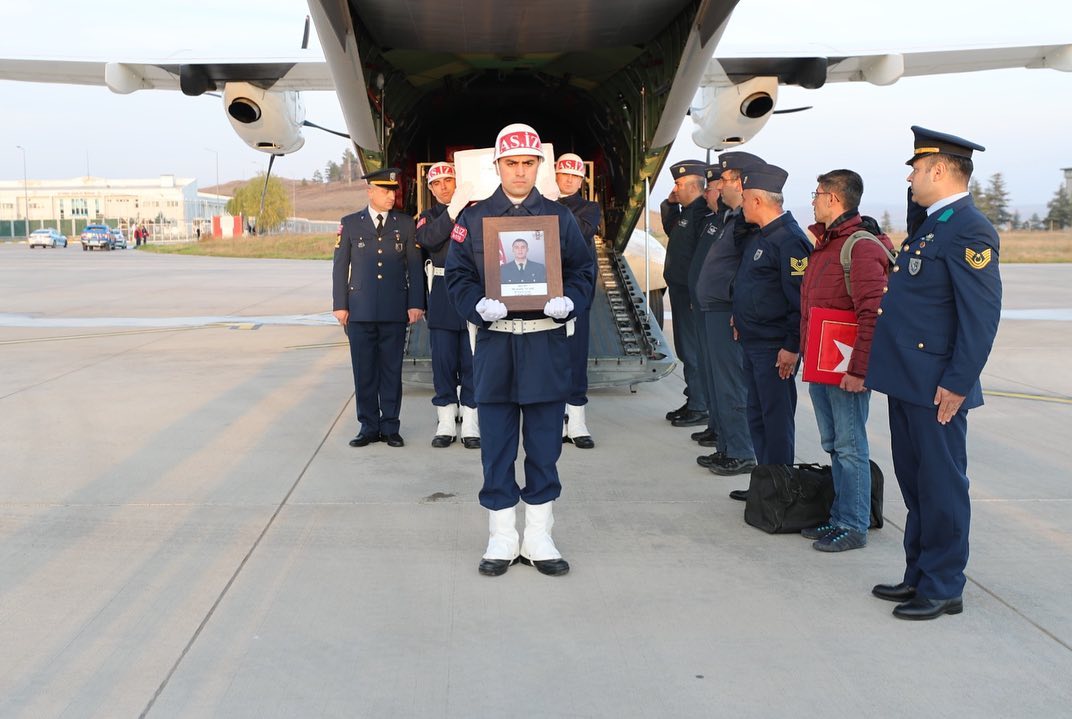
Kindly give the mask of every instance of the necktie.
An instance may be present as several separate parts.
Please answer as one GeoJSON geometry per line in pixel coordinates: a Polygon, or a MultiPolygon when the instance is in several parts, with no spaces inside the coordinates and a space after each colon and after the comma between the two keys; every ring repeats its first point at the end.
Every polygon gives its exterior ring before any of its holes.
{"type": "Polygon", "coordinates": [[[376,231],[377,237],[381,237],[383,229],[384,221],[382,214],[377,214],[376,231]]]}

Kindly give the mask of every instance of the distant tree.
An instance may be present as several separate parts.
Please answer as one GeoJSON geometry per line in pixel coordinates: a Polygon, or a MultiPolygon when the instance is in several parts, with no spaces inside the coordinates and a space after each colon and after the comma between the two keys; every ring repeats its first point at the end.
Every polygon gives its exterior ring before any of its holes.
{"type": "Polygon", "coordinates": [[[1009,222],[1010,229],[1013,230],[1028,229],[1025,228],[1021,218],[1020,212],[1017,209],[1013,214],[1009,222]]]}
{"type": "Polygon", "coordinates": [[[263,213],[260,209],[261,195],[264,186],[264,173],[237,188],[233,197],[227,204],[227,212],[232,215],[241,215],[247,218],[256,217],[256,225],[259,233],[272,230],[281,224],[292,211],[289,194],[281,180],[275,177],[269,178],[265,196],[263,213]]]}
{"type": "Polygon", "coordinates": [[[348,182],[358,179],[359,173],[359,164],[356,157],[350,148],[346,148],[342,158],[342,166],[344,169],[344,176],[348,182]]]}
{"type": "Polygon", "coordinates": [[[985,216],[990,217],[990,210],[989,199],[986,193],[977,179],[973,178],[970,182],[969,187],[969,191],[973,199],[975,205],[985,216]]]}
{"type": "Polygon", "coordinates": [[[308,181],[307,179],[303,177],[301,181],[301,185],[302,187],[306,187],[308,185],[308,181]]]}
{"type": "Polygon", "coordinates": [[[325,175],[328,182],[337,182],[342,180],[342,170],[341,166],[333,161],[329,161],[326,166],[325,171],[325,175]]]}
{"type": "Polygon", "coordinates": [[[986,209],[984,213],[993,225],[997,227],[1002,227],[1008,224],[1012,217],[1008,209],[1009,197],[1001,172],[991,175],[985,194],[986,200],[986,209]]]}
{"type": "Polygon", "coordinates": [[[313,174],[312,178],[314,182],[321,184],[324,182],[324,178],[320,170],[316,170],[313,174]]]}
{"type": "Polygon", "coordinates": [[[1045,224],[1051,229],[1063,229],[1072,225],[1072,200],[1062,185],[1055,194],[1054,198],[1047,204],[1048,213],[1045,219],[1045,224]]]}
{"type": "Polygon", "coordinates": [[[888,210],[883,212],[881,220],[881,228],[883,232],[888,234],[893,231],[892,220],[890,214],[888,210]]]}
{"type": "Polygon", "coordinates": [[[1027,229],[1032,230],[1036,230],[1043,229],[1043,221],[1037,212],[1032,214],[1027,223],[1027,229]]]}

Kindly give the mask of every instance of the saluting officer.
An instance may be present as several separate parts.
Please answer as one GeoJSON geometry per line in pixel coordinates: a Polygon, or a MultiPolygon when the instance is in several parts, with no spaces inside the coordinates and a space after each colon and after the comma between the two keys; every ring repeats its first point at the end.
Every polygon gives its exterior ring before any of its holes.
{"type": "MultiPolygon", "coordinates": [[[[743,370],[748,391],[748,422],[756,457],[760,464],[793,464],[795,451],[795,413],[797,394],[795,381],[800,349],[800,288],[812,245],[790,212],[783,210],[782,190],[789,173],[771,164],[746,169],[742,172],[743,218],[759,227],[744,249],[733,289],[733,323],[742,345],[743,370]]],[[[747,500],[747,490],[736,490],[729,495],[735,499],[747,500]]]]}
{"type": "Polygon", "coordinates": [[[421,257],[416,244],[413,218],[393,210],[400,174],[399,168],[388,168],[367,174],[369,204],[367,208],[342,218],[339,237],[334,253],[333,276],[333,314],[347,332],[354,376],[359,433],[348,443],[355,448],[383,440],[391,447],[401,447],[405,443],[398,430],[402,390],[401,374],[406,327],[423,317],[424,289],[420,281],[421,257]]]}
{"type": "Polygon", "coordinates": [[[426,319],[429,330],[432,360],[434,395],[431,403],[436,407],[438,423],[431,445],[436,448],[448,447],[455,440],[457,409],[461,406],[461,436],[463,445],[470,449],[480,447],[478,419],[473,389],[472,354],[465,320],[457,312],[446,291],[444,271],[454,220],[467,203],[472,189],[469,183],[462,187],[457,187],[454,165],[439,161],[429,168],[425,179],[437,202],[419,216],[416,226],[416,239],[426,256],[425,267],[428,289],[428,303],[426,319]]]}
{"type": "MultiPolygon", "coordinates": [[[[566,406],[565,440],[571,442],[579,449],[594,448],[595,444],[586,425],[585,408],[588,402],[588,356],[590,336],[590,311],[577,314],[575,332],[569,339],[572,374],[572,386],[566,406]]],[[[556,181],[560,194],[559,202],[569,208],[577,221],[593,262],[597,261],[594,238],[602,223],[602,212],[598,203],[584,199],[582,191],[586,174],[586,165],[581,157],[573,153],[565,153],[559,157],[555,165],[556,181]]],[[[589,309],[594,296],[595,284],[589,302],[589,309]]]]}
{"type": "Polygon", "coordinates": [[[974,205],[967,188],[973,171],[972,153],[985,148],[962,138],[913,126],[915,148],[908,178],[913,199],[927,214],[903,244],[878,313],[865,386],[888,395],[892,453],[896,475],[908,510],[904,541],[907,568],[900,584],[874,586],[875,596],[899,603],[892,613],[899,618],[924,620],[961,612],[968,551],[970,511],[966,445],[967,411],[983,404],[979,377],[989,355],[998,327],[1002,292],[998,261],[999,241],[994,227],[974,205]]]}
{"type": "Polygon", "coordinates": [[[560,496],[561,486],[556,465],[562,449],[561,428],[564,406],[571,389],[570,358],[567,337],[571,319],[587,310],[596,271],[573,214],[563,205],[543,197],[534,185],[544,155],[539,135],[529,125],[513,124],[503,129],[496,138],[493,160],[502,183],[491,196],[468,207],[458,216],[446,265],[447,292],[465,318],[478,327],[474,360],[475,391],[482,424],[481,453],[484,479],[478,500],[489,512],[489,542],[479,567],[481,575],[500,576],[518,559],[545,574],[561,576],[570,570],[551,538],[553,500],[560,496]],[[549,298],[542,312],[509,312],[503,302],[487,298],[483,225],[484,218],[506,216],[555,216],[558,228],[564,296],[549,298]],[[514,478],[514,466],[518,449],[519,429],[525,446],[525,487],[520,489],[514,478]],[[515,508],[520,499],[525,505],[524,540],[519,544],[515,508]]]}
{"type": "Polygon", "coordinates": [[[668,237],[664,268],[664,275],[672,309],[672,327],[675,352],[682,363],[687,401],[681,407],[665,414],[674,426],[692,426],[705,425],[709,419],[704,378],[700,361],[699,338],[688,285],[688,272],[700,235],[704,229],[706,216],[710,211],[704,197],[706,164],[696,160],[686,160],[673,165],[670,169],[675,185],[668,198],[661,203],[660,208],[663,227],[668,237]]]}

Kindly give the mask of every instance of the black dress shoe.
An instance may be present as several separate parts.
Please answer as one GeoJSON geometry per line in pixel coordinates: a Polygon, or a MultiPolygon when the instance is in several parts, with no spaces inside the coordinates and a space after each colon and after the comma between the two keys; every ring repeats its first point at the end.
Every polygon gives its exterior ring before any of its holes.
{"type": "Polygon", "coordinates": [[[404,446],[404,441],[400,434],[396,432],[397,433],[385,434],[381,434],[381,440],[387,443],[391,447],[400,447],[404,446]]]}
{"type": "Polygon", "coordinates": [[[482,559],[479,565],[478,570],[481,575],[488,576],[499,576],[505,573],[509,567],[518,562],[518,557],[512,560],[500,559],[482,559]]]}
{"type": "Polygon", "coordinates": [[[560,576],[568,573],[570,568],[568,562],[562,558],[547,560],[534,560],[521,556],[519,561],[526,566],[532,566],[537,569],[540,573],[551,576],[560,576]]]}
{"type": "Polygon", "coordinates": [[[348,444],[352,447],[363,447],[368,445],[368,444],[380,441],[380,434],[374,434],[368,435],[364,434],[359,434],[350,440],[348,444]]]}
{"type": "Polygon", "coordinates": [[[691,440],[699,442],[705,440],[717,439],[717,434],[709,428],[707,428],[701,431],[692,433],[690,436],[691,440]]]}
{"type": "Polygon", "coordinates": [[[915,598],[916,594],[916,588],[902,582],[896,585],[884,584],[879,584],[874,586],[872,590],[872,594],[877,597],[884,600],[902,603],[915,598]]]}
{"type": "Polygon", "coordinates": [[[445,448],[450,446],[455,440],[455,436],[443,435],[435,435],[430,443],[433,448],[445,448]]]}
{"type": "Polygon", "coordinates": [[[718,439],[717,435],[709,439],[702,439],[698,441],[698,445],[702,447],[709,448],[714,448],[718,446],[718,439]]]}
{"type": "Polygon", "coordinates": [[[748,497],[748,490],[746,489],[744,490],[734,490],[729,493],[730,498],[735,500],[742,501],[747,501],[748,497]]]}
{"type": "Polygon", "coordinates": [[[687,401],[682,406],[674,410],[667,412],[665,416],[668,421],[672,421],[676,419],[683,414],[688,411],[688,405],[687,401]]]}
{"type": "Polygon", "coordinates": [[[930,620],[946,614],[960,614],[963,610],[962,597],[940,600],[923,598],[918,596],[895,607],[892,614],[899,618],[909,620],[930,620]]]}
{"type": "Polygon", "coordinates": [[[723,456],[721,452],[716,452],[710,455],[703,455],[696,458],[696,463],[703,467],[708,468],[714,464],[716,460],[717,460],[723,456]]]}
{"type": "Polygon", "coordinates": [[[590,449],[595,447],[594,439],[590,436],[580,436],[572,438],[567,437],[565,440],[572,443],[579,449],[590,449]]]}
{"type": "Polygon", "coordinates": [[[481,445],[480,438],[478,437],[462,437],[462,442],[463,446],[467,449],[480,449],[481,445]]]}
{"type": "Polygon", "coordinates": [[[684,414],[671,421],[673,427],[682,427],[699,426],[707,424],[709,420],[709,413],[693,410],[686,410],[684,414]]]}

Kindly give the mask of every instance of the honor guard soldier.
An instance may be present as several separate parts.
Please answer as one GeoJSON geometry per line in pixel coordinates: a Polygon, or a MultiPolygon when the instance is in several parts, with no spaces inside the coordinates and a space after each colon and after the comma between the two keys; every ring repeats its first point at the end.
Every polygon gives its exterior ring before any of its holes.
{"type": "Polygon", "coordinates": [[[388,168],[367,174],[369,203],[368,208],[342,218],[333,262],[333,314],[347,332],[354,376],[359,433],[348,443],[355,448],[383,440],[391,447],[401,447],[405,443],[398,431],[402,389],[401,375],[406,327],[422,318],[424,303],[424,288],[420,280],[421,256],[416,244],[413,218],[393,209],[400,176],[399,168],[388,168]]]}
{"type": "Polygon", "coordinates": [[[432,404],[436,407],[438,422],[431,445],[437,448],[449,447],[455,440],[457,415],[460,406],[462,444],[468,449],[480,448],[479,427],[473,388],[472,355],[466,323],[456,310],[448,295],[444,278],[444,269],[455,218],[468,203],[472,185],[457,188],[454,165],[439,161],[429,168],[425,179],[437,202],[419,216],[416,226],[416,240],[426,255],[425,268],[428,290],[427,323],[429,330],[432,361],[434,393],[432,404]]]}
{"type": "Polygon", "coordinates": [[[687,401],[679,408],[667,413],[666,418],[676,426],[691,426],[706,425],[708,418],[705,382],[700,364],[699,343],[695,314],[692,310],[688,285],[688,272],[700,235],[704,228],[704,218],[710,211],[704,198],[706,163],[695,160],[688,160],[674,164],[670,169],[676,186],[668,198],[661,203],[660,208],[663,227],[668,237],[664,268],[664,275],[672,308],[672,330],[675,351],[683,366],[687,401]]]}
{"type": "Polygon", "coordinates": [[[717,174],[721,202],[729,209],[711,247],[703,261],[697,280],[696,296],[703,320],[707,345],[709,402],[711,419],[708,429],[716,441],[708,445],[702,437],[698,438],[702,446],[717,446],[715,453],[698,457],[696,462],[713,473],[723,476],[748,473],[756,466],[755,455],[747,419],[747,390],[744,378],[741,344],[734,338],[732,320],[734,280],[741,263],[743,247],[759,227],[746,222],[741,211],[743,200],[742,176],[746,170],[766,164],[760,157],[744,152],[728,152],[720,155],[714,169],[717,174]]]}
{"type": "MultiPolygon", "coordinates": [[[[795,413],[797,394],[795,381],[800,349],[800,287],[811,250],[811,244],[791,213],[783,210],[782,190],[789,173],[773,164],[747,168],[742,174],[743,218],[759,227],[744,248],[733,291],[733,323],[742,345],[744,378],[748,389],[748,422],[754,450],[759,464],[793,464],[795,451],[795,413]]],[[[730,494],[735,499],[747,499],[747,490],[736,490],[730,494]]]]}
{"type": "MultiPolygon", "coordinates": [[[[576,316],[576,328],[569,340],[572,375],[572,387],[566,406],[566,423],[564,427],[564,441],[572,442],[579,449],[595,448],[594,441],[586,425],[585,408],[588,402],[588,356],[590,336],[590,312],[586,311],[576,316]]],[[[602,213],[598,203],[584,199],[581,191],[586,175],[586,166],[581,157],[572,153],[565,153],[558,158],[555,167],[556,183],[560,193],[559,202],[569,208],[577,221],[593,262],[596,261],[595,235],[599,230],[602,220],[602,213]]],[[[594,283],[593,292],[589,300],[589,309],[594,296],[594,283]]]]}
{"type": "Polygon", "coordinates": [[[468,207],[458,217],[446,263],[447,291],[465,319],[477,326],[474,359],[475,392],[482,424],[481,451],[484,481],[478,500],[489,512],[489,543],[479,567],[480,574],[498,576],[519,559],[544,574],[561,575],[570,570],[551,538],[552,502],[560,495],[561,487],[556,465],[562,449],[561,430],[565,404],[571,389],[570,357],[567,336],[576,315],[587,311],[596,269],[576,221],[567,207],[544,197],[534,188],[538,170],[544,158],[540,137],[530,125],[511,124],[501,131],[496,140],[493,158],[501,183],[491,196],[468,207]],[[541,312],[510,312],[502,302],[487,297],[483,221],[490,216],[550,216],[557,218],[564,296],[549,298],[541,312]],[[515,480],[514,466],[518,451],[519,431],[523,435],[525,486],[521,489],[515,480]],[[525,529],[522,543],[516,527],[516,504],[525,503],[525,529]]]}
{"type": "Polygon", "coordinates": [[[913,126],[915,151],[909,161],[912,198],[927,214],[902,245],[879,310],[865,385],[888,396],[892,452],[896,476],[908,510],[904,541],[906,568],[900,584],[874,586],[875,596],[899,603],[892,613],[899,618],[924,620],[961,612],[968,551],[970,511],[966,440],[968,410],[983,404],[979,378],[990,352],[998,328],[1002,291],[998,260],[999,242],[995,229],[974,204],[967,190],[973,169],[972,153],[985,148],[962,138],[913,126]]]}

